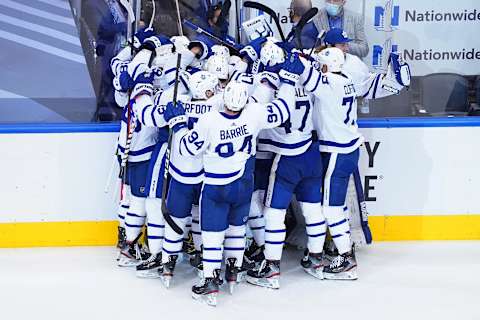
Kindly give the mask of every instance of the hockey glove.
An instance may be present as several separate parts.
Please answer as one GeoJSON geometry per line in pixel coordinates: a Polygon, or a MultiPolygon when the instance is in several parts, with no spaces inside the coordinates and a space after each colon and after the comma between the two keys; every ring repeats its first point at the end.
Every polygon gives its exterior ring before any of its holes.
{"type": "Polygon", "coordinates": [[[252,63],[258,59],[259,59],[262,46],[267,40],[266,38],[257,38],[249,43],[249,44],[239,51],[242,58],[246,58],[250,64],[251,63],[252,63]]]}
{"type": "Polygon", "coordinates": [[[403,60],[401,56],[397,53],[392,52],[390,55],[389,60],[389,65],[395,77],[395,78],[399,84],[406,87],[410,86],[411,77],[410,68],[408,64],[403,60]]]}
{"type": "Polygon", "coordinates": [[[173,50],[173,44],[169,38],[163,35],[159,34],[145,39],[141,46],[141,49],[147,49],[153,52],[155,52],[157,48],[159,48],[165,45],[171,45],[171,46],[173,50]]]}
{"type": "Polygon", "coordinates": [[[113,79],[113,86],[115,90],[120,92],[124,92],[124,93],[133,88],[134,83],[127,71],[122,71],[120,74],[113,79]]]}
{"type": "Polygon", "coordinates": [[[178,101],[175,107],[172,101],[167,104],[163,115],[165,120],[173,131],[176,132],[183,128],[187,128],[187,117],[185,114],[185,110],[182,103],[178,101]]]}
{"type": "Polygon", "coordinates": [[[154,74],[151,69],[149,69],[146,65],[142,64],[137,68],[133,77],[133,88],[131,94],[132,99],[144,94],[150,95],[153,94],[153,88],[154,74]]]}
{"type": "Polygon", "coordinates": [[[267,72],[269,71],[264,71],[260,73],[259,73],[257,78],[259,83],[265,83],[275,90],[278,90],[279,88],[280,83],[280,79],[277,73],[267,72]]]}
{"type": "Polygon", "coordinates": [[[147,38],[155,36],[155,32],[154,32],[153,28],[142,28],[135,33],[134,38],[133,46],[138,50],[142,45],[147,38]]]}
{"type": "Polygon", "coordinates": [[[304,64],[302,63],[298,54],[290,54],[286,57],[286,61],[282,65],[281,69],[279,73],[280,78],[280,82],[283,83],[289,84],[294,86],[298,81],[301,75],[304,72],[305,68],[304,64]]]}

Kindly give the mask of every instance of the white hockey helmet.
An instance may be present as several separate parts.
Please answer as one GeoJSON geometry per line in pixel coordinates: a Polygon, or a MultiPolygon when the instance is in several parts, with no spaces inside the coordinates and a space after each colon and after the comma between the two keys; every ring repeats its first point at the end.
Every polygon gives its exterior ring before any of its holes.
{"type": "Polygon", "coordinates": [[[247,102],[248,98],[248,89],[246,84],[240,82],[232,81],[225,87],[223,95],[224,101],[226,108],[232,111],[237,112],[241,111],[245,106],[247,102]]]}
{"type": "Polygon", "coordinates": [[[263,46],[260,53],[260,61],[266,66],[273,66],[277,64],[282,63],[285,61],[285,54],[282,48],[275,44],[275,39],[270,37],[266,39],[268,39],[263,46]]]}
{"type": "Polygon", "coordinates": [[[190,42],[190,41],[187,37],[183,36],[174,36],[169,39],[173,42],[173,43],[175,47],[175,52],[180,53],[182,53],[188,50],[188,46],[190,42]]]}
{"type": "Polygon", "coordinates": [[[193,98],[198,99],[204,100],[209,98],[206,92],[210,91],[214,94],[216,93],[219,86],[219,81],[217,76],[209,72],[205,71],[199,71],[190,76],[189,82],[189,88],[193,98]]]}
{"type": "Polygon", "coordinates": [[[160,46],[155,49],[155,54],[156,52],[155,58],[158,58],[159,61],[163,60],[163,61],[170,58],[170,57],[173,53],[173,44],[166,44],[160,46]]]}
{"type": "Polygon", "coordinates": [[[234,71],[236,71],[240,73],[242,73],[246,72],[248,68],[248,64],[242,60],[239,56],[232,55],[229,59],[229,75],[232,75],[234,71]]]}
{"type": "Polygon", "coordinates": [[[342,50],[334,47],[330,47],[332,48],[327,48],[319,52],[315,57],[318,62],[322,65],[326,65],[328,69],[328,72],[341,72],[343,68],[345,61],[345,56],[342,50]]]}
{"type": "Polygon", "coordinates": [[[228,48],[224,46],[220,45],[213,45],[211,48],[211,50],[214,55],[218,55],[223,56],[227,58],[230,57],[230,53],[228,48]]]}
{"type": "Polygon", "coordinates": [[[229,67],[228,58],[224,56],[220,55],[214,55],[209,58],[208,59],[205,65],[205,70],[215,75],[221,80],[228,80],[229,76],[229,67]]]}

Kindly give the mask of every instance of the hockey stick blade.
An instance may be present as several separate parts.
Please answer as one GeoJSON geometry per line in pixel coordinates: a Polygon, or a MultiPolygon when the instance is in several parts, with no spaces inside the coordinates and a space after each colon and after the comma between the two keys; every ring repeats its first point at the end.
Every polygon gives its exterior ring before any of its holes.
{"type": "Polygon", "coordinates": [[[256,2],[251,1],[247,1],[244,3],[244,7],[256,9],[262,11],[266,13],[274,20],[280,35],[282,41],[285,42],[286,40],[285,36],[281,27],[281,25],[278,17],[275,11],[269,7],[263,4],[256,2]]]}
{"type": "Polygon", "coordinates": [[[356,191],[358,204],[360,211],[360,218],[362,230],[364,234],[367,245],[372,243],[372,236],[370,228],[368,222],[368,213],[366,205],[361,178],[359,171],[357,167],[353,173],[354,182],[356,191]]]}
{"type": "MultiPolygon", "coordinates": [[[[162,199],[161,206],[162,214],[165,220],[172,229],[179,235],[183,235],[183,230],[175,222],[172,218],[166,204],[167,191],[167,187],[169,171],[171,151],[173,136],[173,131],[170,127],[166,152],[165,157],[165,168],[162,189],[162,199]]],[[[178,87],[179,83],[179,78],[181,59],[181,54],[177,54],[177,60],[176,71],[174,89],[173,100],[173,104],[175,108],[177,104],[178,87]]]]}

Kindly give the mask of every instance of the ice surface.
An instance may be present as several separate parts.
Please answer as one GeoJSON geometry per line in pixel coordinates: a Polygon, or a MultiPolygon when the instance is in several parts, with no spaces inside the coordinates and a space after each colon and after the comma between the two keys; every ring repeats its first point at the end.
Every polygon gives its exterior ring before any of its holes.
{"type": "Polygon", "coordinates": [[[275,291],[256,287],[243,283],[237,287],[234,295],[230,296],[225,288],[219,296],[217,308],[209,307],[192,300],[190,290],[195,281],[195,275],[184,262],[179,267],[172,287],[166,290],[158,280],[136,278],[133,269],[121,269],[115,265],[116,251],[110,247],[19,249],[0,249],[0,319],[47,319],[51,320],[94,319],[164,319],[168,320],[183,319],[269,319],[274,320],[283,319],[300,320],[300,316],[315,319],[480,319],[480,277],[480,242],[420,242],[378,243],[357,252],[359,264],[359,280],[338,282],[316,280],[302,271],[298,262],[301,257],[301,252],[289,250],[285,253],[282,265],[281,290],[275,291]]]}

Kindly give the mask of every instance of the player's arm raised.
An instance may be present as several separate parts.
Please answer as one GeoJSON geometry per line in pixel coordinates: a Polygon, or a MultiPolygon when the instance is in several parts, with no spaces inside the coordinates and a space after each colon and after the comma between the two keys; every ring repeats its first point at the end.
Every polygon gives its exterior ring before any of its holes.
{"type": "Polygon", "coordinates": [[[391,53],[389,59],[388,70],[386,74],[372,73],[368,79],[361,83],[355,84],[357,95],[366,99],[373,99],[380,98],[400,93],[403,88],[410,86],[411,75],[409,65],[401,57],[398,53],[391,53]]]}

